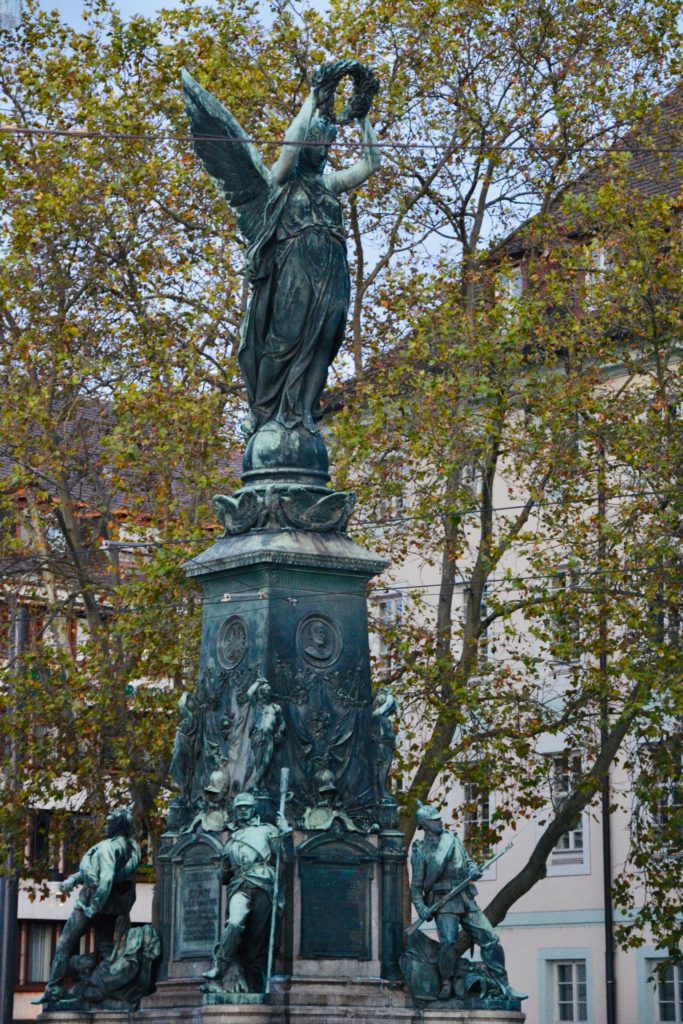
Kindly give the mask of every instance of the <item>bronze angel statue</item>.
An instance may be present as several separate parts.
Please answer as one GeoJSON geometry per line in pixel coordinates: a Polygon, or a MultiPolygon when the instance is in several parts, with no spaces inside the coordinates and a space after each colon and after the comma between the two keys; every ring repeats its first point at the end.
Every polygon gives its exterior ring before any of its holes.
{"type": "Polygon", "coordinates": [[[236,214],[238,228],[247,241],[247,268],[252,287],[249,304],[241,329],[239,363],[246,386],[250,409],[249,434],[273,420],[288,430],[302,425],[312,432],[328,371],[343,341],[350,294],[343,210],[338,196],[359,186],[381,165],[377,139],[367,115],[379,85],[373,75],[357,61],[347,60],[323,65],[314,75],[312,90],[286,132],[281,153],[272,167],[267,167],[234,117],[185,71],[183,85],[196,152],[236,214]],[[345,170],[326,171],[327,157],[339,124],[360,123],[362,159],[345,170]],[[355,92],[339,118],[334,115],[334,96],[338,83],[348,74],[355,81],[355,92]]]}

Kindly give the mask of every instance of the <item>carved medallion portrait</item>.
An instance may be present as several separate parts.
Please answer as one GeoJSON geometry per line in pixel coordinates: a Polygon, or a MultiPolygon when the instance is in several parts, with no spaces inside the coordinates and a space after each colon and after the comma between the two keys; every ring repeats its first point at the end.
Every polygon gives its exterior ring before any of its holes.
{"type": "Polygon", "coordinates": [[[342,641],[339,627],[325,616],[314,614],[302,620],[297,630],[297,650],[300,656],[310,665],[315,668],[326,668],[332,664],[338,659],[342,649],[342,641]]]}
{"type": "Polygon", "coordinates": [[[216,654],[219,662],[224,669],[232,670],[241,662],[247,649],[248,633],[245,621],[239,615],[233,615],[224,621],[219,629],[216,644],[216,654]]]}

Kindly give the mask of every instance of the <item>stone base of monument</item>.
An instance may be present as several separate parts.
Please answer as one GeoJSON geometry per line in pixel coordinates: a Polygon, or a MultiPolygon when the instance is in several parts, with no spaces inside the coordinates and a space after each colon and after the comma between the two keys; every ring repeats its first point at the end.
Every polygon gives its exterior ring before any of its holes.
{"type": "MultiPolygon", "coordinates": [[[[525,1014],[515,1011],[458,1009],[437,1005],[419,1010],[413,1006],[408,995],[400,989],[391,989],[379,981],[361,980],[354,982],[338,983],[312,978],[274,980],[274,990],[261,1002],[253,1002],[248,995],[243,1001],[230,1004],[163,1007],[148,1007],[149,1000],[144,1000],[144,1007],[126,1018],[130,1024],[308,1024],[406,1024],[524,1024],[525,1014]]],[[[120,1024],[123,1014],[105,1011],[51,1012],[46,1019],[47,1024],[120,1024]]]]}

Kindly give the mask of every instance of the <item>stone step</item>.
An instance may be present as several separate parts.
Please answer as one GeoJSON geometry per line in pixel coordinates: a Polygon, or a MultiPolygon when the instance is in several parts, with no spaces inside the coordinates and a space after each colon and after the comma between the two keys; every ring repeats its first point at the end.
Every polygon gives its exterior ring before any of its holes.
{"type": "Polygon", "coordinates": [[[308,976],[295,975],[291,978],[273,977],[269,1002],[291,1006],[378,1007],[407,1007],[411,1004],[408,995],[399,987],[390,985],[382,979],[353,978],[336,981],[308,976]]]}
{"type": "MultiPolygon", "coordinates": [[[[418,1010],[411,1007],[378,1006],[374,1007],[352,1006],[291,1005],[286,1007],[264,1004],[236,1004],[170,1010],[138,1011],[132,1018],[134,1024],[310,1024],[394,1024],[524,1024],[525,1018],[523,1013],[504,1011],[437,1009],[418,1010]]],[[[106,1024],[98,1015],[92,1024],[106,1024]]],[[[76,1024],[75,1017],[70,1024],[76,1024]]]]}

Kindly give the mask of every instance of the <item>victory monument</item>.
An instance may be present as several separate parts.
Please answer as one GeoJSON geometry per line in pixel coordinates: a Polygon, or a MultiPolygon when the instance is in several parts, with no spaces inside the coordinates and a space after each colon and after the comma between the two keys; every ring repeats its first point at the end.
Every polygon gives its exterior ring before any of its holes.
{"type": "MultiPolygon", "coordinates": [[[[426,839],[414,845],[411,896],[421,921],[435,920],[438,941],[415,928],[406,937],[403,900],[406,851],[388,778],[395,745],[396,701],[388,689],[371,685],[366,595],[368,581],[386,566],[381,559],[355,544],[346,533],[355,495],[331,489],[327,450],[317,424],[327,373],[343,341],[350,291],[341,194],[359,186],[380,166],[379,147],[367,115],[380,84],[368,69],[353,59],[323,65],[313,77],[313,89],[287,131],[281,156],[267,168],[241,127],[216,99],[185,72],[183,85],[196,153],[233,209],[246,244],[251,296],[242,328],[239,361],[250,405],[241,489],[215,500],[224,536],[186,566],[187,575],[203,587],[204,605],[198,682],[195,691],[182,696],[170,772],[176,790],[158,859],[156,924],[161,942],[154,993],[128,1000],[132,1019],[165,1024],[191,1020],[274,1022],[462,1021],[521,1022],[520,997],[508,984],[501,945],[475,901],[473,882],[481,873],[430,807],[417,814],[426,839]],[[359,122],[362,158],[344,171],[326,171],[326,158],[339,124],[359,122]],[[459,956],[457,942],[460,927],[481,947],[481,964],[459,956]],[[349,76],[355,88],[341,115],[335,113],[335,90],[349,76]]],[[[63,1001],[64,950],[44,998],[44,1013],[63,1022],[101,1016],[85,997],[63,1001]]],[[[134,859],[133,849],[120,865],[121,885],[134,859]]]]}

